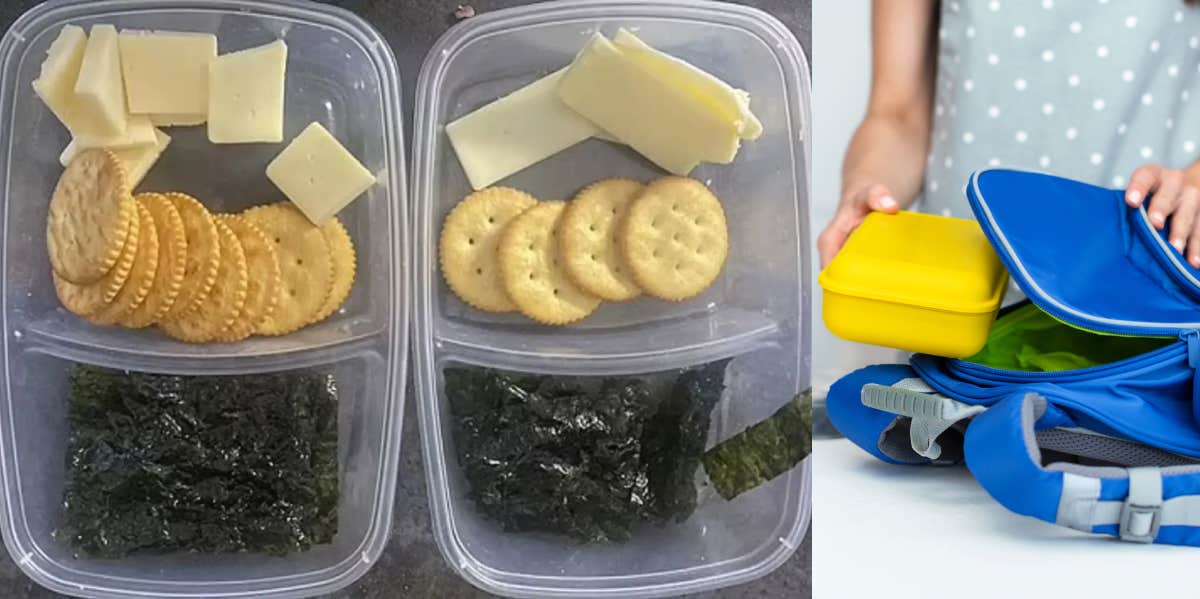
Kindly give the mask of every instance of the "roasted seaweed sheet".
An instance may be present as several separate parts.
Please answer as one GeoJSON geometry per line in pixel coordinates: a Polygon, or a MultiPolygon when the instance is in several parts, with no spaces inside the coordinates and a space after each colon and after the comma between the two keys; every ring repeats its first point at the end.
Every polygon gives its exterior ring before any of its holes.
{"type": "Polygon", "coordinates": [[[454,367],[444,370],[458,460],[469,485],[468,495],[482,513],[509,531],[537,531],[563,534],[585,542],[622,541],[628,539],[637,523],[685,520],[697,506],[695,478],[708,430],[711,410],[722,394],[726,362],[683,371],[665,393],[657,393],[638,378],[607,378],[591,384],[574,377],[524,376],[475,367],[454,367]]]}
{"type": "Polygon", "coordinates": [[[115,558],[138,552],[194,551],[199,552],[263,552],[282,555],[331,541],[337,529],[338,478],[336,385],[331,375],[309,370],[237,376],[177,376],[126,372],[79,365],[71,373],[69,393],[69,449],[62,519],[55,536],[69,544],[79,556],[115,558]]]}
{"type": "Polygon", "coordinates": [[[723,498],[730,500],[787,472],[811,453],[812,401],[811,390],[806,390],[765,420],[728,439],[705,453],[703,460],[706,472],[713,486],[723,498]]]}

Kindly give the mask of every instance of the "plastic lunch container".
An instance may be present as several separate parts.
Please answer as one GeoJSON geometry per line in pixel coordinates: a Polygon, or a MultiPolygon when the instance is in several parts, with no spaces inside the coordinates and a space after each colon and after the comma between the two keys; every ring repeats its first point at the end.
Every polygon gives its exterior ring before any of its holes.
{"type": "MultiPolygon", "coordinates": [[[[103,0],[48,3],[35,7],[15,22],[0,45],[0,198],[3,208],[4,385],[0,389],[0,465],[3,517],[0,524],[8,551],[28,577],[57,592],[90,597],[293,597],[335,591],[362,575],[381,554],[389,534],[403,404],[408,329],[406,192],[398,69],[387,44],[369,25],[347,11],[311,3],[285,3],[250,0],[103,0]],[[31,90],[46,51],[64,23],[88,27],[99,22],[122,28],[216,33],[222,54],[284,38],[289,47],[284,137],[289,140],[311,121],[320,121],[380,179],[378,184],[339,215],[356,243],[358,279],[344,308],[324,323],[280,338],[256,338],[230,345],[186,345],[151,330],[131,331],[89,325],[60,308],[51,283],[44,230],[49,196],[62,169],[57,156],[69,139],[66,131],[31,90]],[[260,554],[196,554],[136,555],[117,560],[77,559],[50,535],[58,520],[63,492],[67,435],[65,386],[67,369],[73,361],[131,370],[188,374],[233,374],[325,365],[339,382],[339,529],[333,543],[282,558],[260,554]]],[[[211,145],[204,127],[170,129],[172,144],[138,189],[185,191],[199,198],[213,211],[231,211],[284,198],[265,176],[265,166],[283,144],[211,145]]]]}
{"type": "MultiPolygon", "coordinates": [[[[732,4],[672,1],[600,1],[548,3],[484,14],[457,25],[436,43],[423,66],[416,95],[413,182],[415,217],[415,373],[434,532],[446,560],[464,578],[486,591],[509,596],[573,596],[650,597],[695,592],[744,582],[764,575],[788,560],[807,530],[810,506],[809,462],[729,503],[703,489],[697,512],[683,524],[637,530],[630,542],[586,545],[556,536],[507,533],[475,512],[455,456],[441,374],[445,365],[465,363],[538,374],[606,375],[657,372],[731,357],[726,393],[714,412],[710,443],[723,439],[766,417],[810,383],[807,243],[809,71],[800,46],[782,24],[760,11],[732,4]],[[471,189],[444,132],[445,124],[570,62],[593,32],[613,33],[627,27],[647,42],[750,92],[751,106],[766,127],[761,139],[744,144],[732,165],[705,165],[692,172],[722,199],[730,230],[730,254],[722,276],[701,297],[678,304],[645,300],[606,305],[581,323],[557,329],[533,324],[518,315],[485,314],[468,308],[446,288],[438,267],[437,244],[443,217],[471,189]]],[[[629,149],[590,139],[498,183],[544,198],[569,198],[583,185],[602,178],[627,177],[648,181],[662,174],[629,149]]]]}
{"type": "Polygon", "coordinates": [[[895,215],[873,213],[852,233],[845,246],[818,278],[824,292],[823,319],[831,332],[844,339],[946,357],[965,358],[983,348],[1005,291],[1008,274],[976,221],[902,211],[895,215]]]}

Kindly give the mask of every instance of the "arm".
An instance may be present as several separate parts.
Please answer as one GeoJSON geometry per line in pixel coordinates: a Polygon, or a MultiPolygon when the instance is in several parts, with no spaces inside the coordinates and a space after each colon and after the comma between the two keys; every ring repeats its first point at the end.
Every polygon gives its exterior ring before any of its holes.
{"type": "Polygon", "coordinates": [[[888,0],[873,0],[872,36],[873,60],[871,90],[866,114],[851,141],[843,165],[843,190],[837,213],[817,239],[823,268],[841,248],[849,234],[873,210],[893,212],[912,203],[920,189],[929,146],[935,78],[937,1],[899,2],[888,0]]]}

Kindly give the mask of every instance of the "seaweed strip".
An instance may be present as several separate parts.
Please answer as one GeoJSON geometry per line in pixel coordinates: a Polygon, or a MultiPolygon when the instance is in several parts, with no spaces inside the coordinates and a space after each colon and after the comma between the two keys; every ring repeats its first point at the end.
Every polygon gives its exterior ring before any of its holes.
{"type": "Polygon", "coordinates": [[[706,452],[703,458],[705,469],[714,487],[723,498],[730,500],[779,476],[791,469],[811,453],[812,398],[810,390],[806,390],[775,412],[772,416],[725,441],[706,452]]]}
{"type": "Polygon", "coordinates": [[[664,523],[670,521],[682,522],[692,515],[697,505],[696,473],[700,466],[711,422],[711,413],[723,394],[725,373],[729,360],[722,360],[684,371],[677,379],[667,399],[661,404],[648,425],[644,442],[651,484],[657,500],[650,508],[654,519],[664,523]]]}

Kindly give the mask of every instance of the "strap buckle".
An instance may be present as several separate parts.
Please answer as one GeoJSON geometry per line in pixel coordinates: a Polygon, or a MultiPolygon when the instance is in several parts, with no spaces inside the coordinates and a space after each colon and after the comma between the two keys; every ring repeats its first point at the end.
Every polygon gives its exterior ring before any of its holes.
{"type": "Polygon", "coordinates": [[[1118,532],[1121,540],[1139,543],[1152,543],[1158,534],[1162,517],[1162,482],[1161,473],[1157,468],[1149,467],[1128,469],[1130,491],[1121,509],[1118,532]]]}
{"type": "Polygon", "coordinates": [[[935,393],[920,379],[905,379],[892,386],[873,384],[864,385],[861,392],[861,402],[864,406],[910,418],[910,437],[912,450],[919,455],[935,461],[941,457],[942,448],[937,442],[938,437],[957,423],[970,418],[984,411],[986,407],[963,403],[935,393]]]}
{"type": "Polygon", "coordinates": [[[1162,505],[1146,506],[1133,504],[1126,500],[1121,511],[1119,526],[1119,535],[1122,541],[1141,543],[1152,543],[1156,537],[1160,527],[1162,505]]]}

